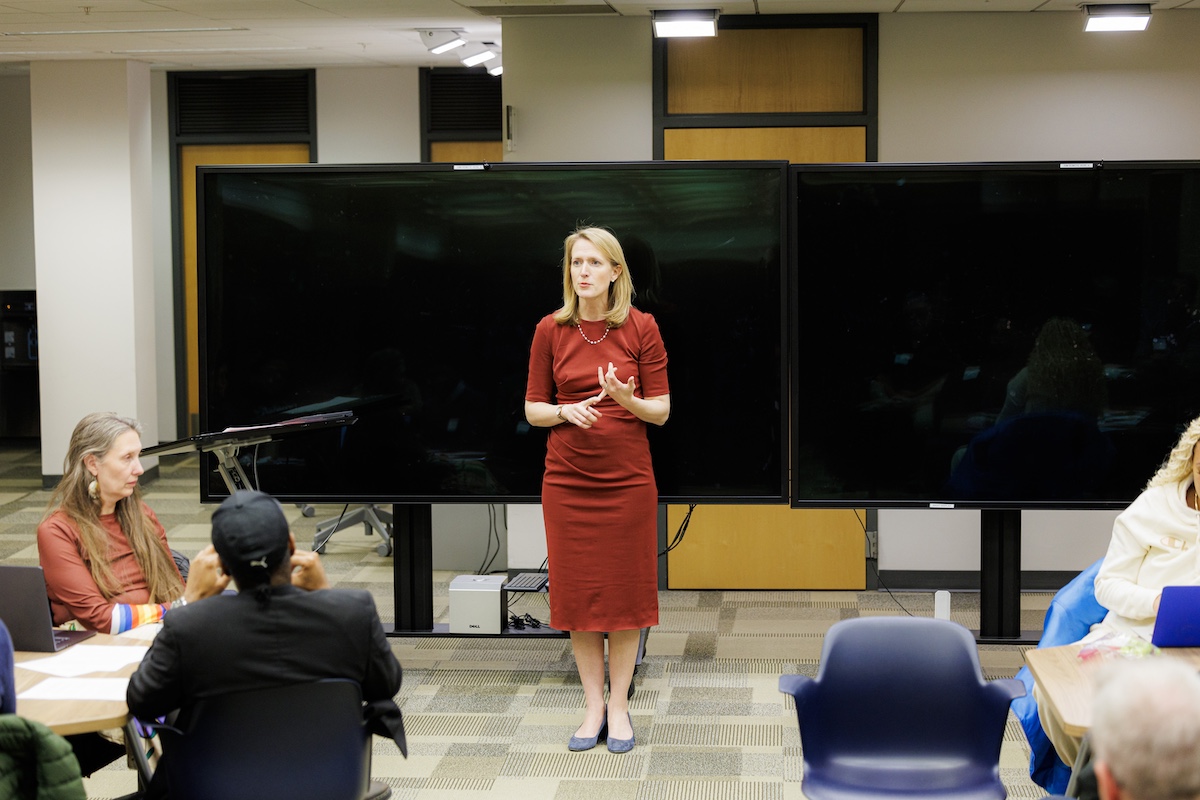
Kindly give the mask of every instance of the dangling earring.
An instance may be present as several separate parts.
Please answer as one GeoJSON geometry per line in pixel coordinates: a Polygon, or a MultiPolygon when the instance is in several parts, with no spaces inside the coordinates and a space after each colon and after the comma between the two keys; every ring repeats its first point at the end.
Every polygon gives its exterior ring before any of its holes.
{"type": "Polygon", "coordinates": [[[98,482],[94,478],[89,484],[87,488],[87,493],[92,500],[99,500],[98,491],[98,482]]]}

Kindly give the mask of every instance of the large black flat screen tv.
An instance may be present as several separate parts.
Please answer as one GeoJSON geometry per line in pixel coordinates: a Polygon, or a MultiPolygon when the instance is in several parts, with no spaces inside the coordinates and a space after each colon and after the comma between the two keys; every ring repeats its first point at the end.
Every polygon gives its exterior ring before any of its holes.
{"type": "Polygon", "coordinates": [[[1090,163],[813,165],[791,169],[793,266],[792,505],[797,506],[1088,508],[1123,507],[1139,493],[1188,421],[1200,413],[1200,163],[1090,163]]]}
{"type": "MultiPolygon", "coordinates": [[[[539,500],[546,432],[526,425],[523,406],[530,343],[537,320],[561,305],[562,241],[580,223],[607,226],[622,240],[637,293],[635,304],[657,318],[668,352],[673,414],[666,426],[649,434],[660,495],[664,502],[786,502],[786,295],[785,291],[786,165],[781,162],[654,162],[650,163],[239,167],[204,167],[199,171],[200,357],[200,426],[205,433],[331,411],[352,411],[355,425],[297,434],[241,451],[240,458],[256,486],[284,500],[338,502],[535,502],[539,500]]],[[[228,492],[213,472],[203,480],[202,497],[213,500],[228,492]]]]}

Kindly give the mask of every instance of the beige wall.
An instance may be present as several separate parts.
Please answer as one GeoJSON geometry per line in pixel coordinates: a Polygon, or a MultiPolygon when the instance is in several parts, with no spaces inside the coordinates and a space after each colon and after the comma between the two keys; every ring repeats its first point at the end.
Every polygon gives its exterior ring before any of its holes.
{"type": "MultiPolygon", "coordinates": [[[[60,474],[70,432],[84,413],[108,409],[141,420],[146,441],[158,442],[153,252],[150,73],[144,64],[114,61],[33,63],[30,74],[34,229],[38,307],[43,475],[60,474]]],[[[147,459],[148,470],[158,459],[147,459]]]]}
{"type": "Polygon", "coordinates": [[[325,68],[316,71],[317,123],[317,162],[322,163],[404,163],[419,162],[421,158],[420,135],[419,74],[418,68],[325,68]]]}
{"type": "Polygon", "coordinates": [[[944,14],[907,13],[880,15],[879,161],[920,161],[1200,159],[1200,11],[1156,11],[1146,32],[1139,33],[1084,33],[1079,12],[944,14]]]}
{"type": "Polygon", "coordinates": [[[651,160],[652,156],[652,40],[649,18],[564,17],[560,18],[515,18],[503,20],[504,61],[503,90],[504,104],[513,106],[515,119],[512,149],[504,154],[504,161],[612,161],[651,160]]]}
{"type": "Polygon", "coordinates": [[[167,77],[165,72],[151,72],[150,108],[153,209],[152,213],[153,243],[154,300],[157,349],[155,356],[158,404],[158,429],[160,441],[165,442],[178,439],[175,402],[175,320],[173,241],[173,211],[169,161],[170,148],[167,97],[167,77]]]}

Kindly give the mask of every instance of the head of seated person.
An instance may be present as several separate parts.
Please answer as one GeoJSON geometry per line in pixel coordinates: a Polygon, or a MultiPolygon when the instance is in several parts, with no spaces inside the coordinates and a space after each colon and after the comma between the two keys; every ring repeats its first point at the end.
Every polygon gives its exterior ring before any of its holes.
{"type": "Polygon", "coordinates": [[[223,571],[231,577],[240,592],[253,591],[265,601],[272,586],[292,584],[308,589],[326,588],[328,584],[315,553],[297,553],[295,543],[281,505],[271,496],[258,491],[240,490],[224,500],[212,516],[212,542],[223,571]]]}
{"type": "Polygon", "coordinates": [[[1185,660],[1166,655],[1134,661],[1113,663],[1099,675],[1090,732],[1098,790],[1101,800],[1193,800],[1200,797],[1200,674],[1185,660]]]}

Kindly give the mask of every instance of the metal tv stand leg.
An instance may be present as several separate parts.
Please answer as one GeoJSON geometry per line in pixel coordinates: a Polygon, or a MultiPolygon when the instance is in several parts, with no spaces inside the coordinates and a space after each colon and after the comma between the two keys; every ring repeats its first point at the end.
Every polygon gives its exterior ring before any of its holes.
{"type": "Polygon", "coordinates": [[[323,553],[328,540],[338,531],[360,524],[364,525],[366,529],[365,534],[369,536],[374,532],[379,535],[383,542],[376,547],[377,552],[382,556],[392,555],[392,535],[393,515],[391,511],[375,504],[367,504],[358,507],[337,518],[332,518],[318,523],[312,548],[316,553],[323,553]]]}

